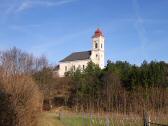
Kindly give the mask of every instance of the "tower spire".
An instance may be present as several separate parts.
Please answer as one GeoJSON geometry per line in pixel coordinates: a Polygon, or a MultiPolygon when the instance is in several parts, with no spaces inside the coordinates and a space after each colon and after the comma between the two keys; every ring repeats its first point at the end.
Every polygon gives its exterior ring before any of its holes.
{"type": "Polygon", "coordinates": [[[94,63],[99,65],[100,68],[104,68],[104,36],[102,31],[98,28],[97,29],[94,33],[93,37],[92,38],[92,54],[91,58],[94,63]]]}
{"type": "Polygon", "coordinates": [[[98,28],[97,29],[94,34],[93,37],[97,37],[104,36],[102,31],[98,28]]]}

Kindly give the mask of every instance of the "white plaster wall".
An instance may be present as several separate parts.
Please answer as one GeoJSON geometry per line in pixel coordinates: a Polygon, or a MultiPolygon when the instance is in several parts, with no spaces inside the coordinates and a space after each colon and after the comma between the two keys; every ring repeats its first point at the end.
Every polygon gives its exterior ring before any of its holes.
{"type": "Polygon", "coordinates": [[[80,60],[74,61],[60,62],[59,66],[58,75],[61,77],[63,77],[65,73],[66,72],[70,71],[73,67],[74,65],[76,70],[78,67],[79,69],[79,65],[81,70],[83,69],[83,65],[84,65],[86,69],[88,62],[92,61],[89,59],[85,60],[80,60]],[[67,67],[67,71],[65,71],[65,67],[67,67]]]}
{"type": "Polygon", "coordinates": [[[93,62],[98,65],[99,65],[99,66],[102,70],[104,67],[104,51],[92,51],[91,59],[92,61],[93,62]],[[97,58],[96,56],[97,54],[97,58]]]}
{"type": "Polygon", "coordinates": [[[96,65],[97,63],[102,70],[104,67],[104,37],[102,36],[98,37],[93,38],[92,43],[92,52],[91,59],[96,65]],[[97,49],[96,47],[95,49],[95,43],[99,44],[98,45],[97,49]],[[101,46],[102,43],[102,48],[101,46]],[[97,54],[97,58],[96,56],[97,54]]]}
{"type": "Polygon", "coordinates": [[[104,44],[105,40],[103,36],[99,36],[101,37],[94,37],[92,40],[92,50],[101,50],[104,51],[104,44]],[[98,48],[96,49],[95,46],[95,42],[99,43],[98,44],[98,48]],[[102,47],[101,49],[101,45],[102,43],[102,47]]]}

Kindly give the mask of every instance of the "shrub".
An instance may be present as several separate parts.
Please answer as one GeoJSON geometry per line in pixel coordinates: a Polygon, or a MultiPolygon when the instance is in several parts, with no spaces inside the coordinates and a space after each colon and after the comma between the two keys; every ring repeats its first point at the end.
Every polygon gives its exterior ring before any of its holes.
{"type": "Polygon", "coordinates": [[[37,86],[30,77],[21,75],[23,76],[14,75],[16,76],[5,77],[1,78],[1,81],[0,86],[3,91],[3,95],[1,95],[2,100],[1,98],[0,100],[3,101],[0,105],[0,115],[1,123],[4,123],[3,126],[8,126],[8,121],[5,121],[9,118],[11,123],[9,125],[12,126],[35,126],[36,124],[36,119],[39,111],[40,112],[42,108],[42,96],[37,86]],[[7,110],[7,113],[3,114],[6,110],[7,110]],[[8,115],[5,114],[9,113],[8,114],[8,115]]]}

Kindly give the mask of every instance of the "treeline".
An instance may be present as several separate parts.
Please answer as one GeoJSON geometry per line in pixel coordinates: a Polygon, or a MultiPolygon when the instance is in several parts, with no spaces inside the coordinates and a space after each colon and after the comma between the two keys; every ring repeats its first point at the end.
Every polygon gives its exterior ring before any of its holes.
{"type": "Polygon", "coordinates": [[[96,65],[93,63],[89,63],[87,68],[83,71],[78,70],[74,72],[72,71],[67,73],[67,76],[71,78],[74,85],[71,96],[70,97],[70,101],[69,105],[75,106],[75,109],[81,111],[102,111],[130,113],[131,112],[141,113],[145,110],[149,110],[155,112],[167,112],[168,108],[168,89],[167,91],[168,83],[168,64],[164,62],[151,61],[149,64],[145,60],[140,66],[132,65],[127,62],[118,61],[115,63],[108,61],[107,66],[102,70],[96,65]]]}
{"type": "Polygon", "coordinates": [[[146,61],[143,62],[140,66],[132,65],[127,62],[118,61],[115,63],[110,62],[112,61],[108,61],[107,66],[104,71],[107,72],[111,72],[117,75],[120,79],[124,87],[125,87],[129,90],[131,90],[135,88],[140,86],[145,88],[148,87],[168,87],[168,64],[163,61],[158,62],[156,61],[152,61],[149,63],[146,61]]]}

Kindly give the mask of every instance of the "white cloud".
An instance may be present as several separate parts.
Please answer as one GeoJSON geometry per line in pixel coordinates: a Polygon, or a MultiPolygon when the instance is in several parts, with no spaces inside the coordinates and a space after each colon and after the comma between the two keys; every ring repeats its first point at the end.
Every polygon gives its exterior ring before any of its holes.
{"type": "Polygon", "coordinates": [[[138,0],[133,0],[133,6],[135,13],[135,19],[136,17],[135,23],[135,27],[140,38],[141,44],[140,42],[141,46],[141,50],[144,56],[147,56],[146,48],[148,44],[148,40],[149,41],[147,36],[146,35],[146,29],[144,25],[145,20],[144,19],[140,14],[140,6],[138,0]]]}
{"type": "Polygon", "coordinates": [[[29,0],[22,2],[18,8],[16,10],[16,12],[22,11],[33,8],[34,7],[40,6],[41,7],[45,7],[58,6],[70,3],[76,1],[74,0],[54,0],[56,1],[52,0],[53,1],[49,0],[51,1],[43,0],[29,0]]]}
{"type": "Polygon", "coordinates": [[[4,16],[8,16],[8,15],[24,11],[30,9],[37,7],[51,7],[64,5],[70,3],[77,1],[78,0],[14,0],[10,2],[9,0],[4,1],[6,2],[1,2],[0,5],[0,12],[1,16],[4,15],[4,16]]]}
{"type": "Polygon", "coordinates": [[[25,2],[21,3],[21,5],[16,9],[16,13],[17,12],[27,9],[31,7],[31,4],[28,2],[25,2]]]}

